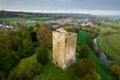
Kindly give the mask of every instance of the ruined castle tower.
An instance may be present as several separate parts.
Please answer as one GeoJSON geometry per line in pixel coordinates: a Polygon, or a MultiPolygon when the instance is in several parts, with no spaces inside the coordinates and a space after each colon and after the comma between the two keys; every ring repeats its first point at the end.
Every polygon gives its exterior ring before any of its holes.
{"type": "Polygon", "coordinates": [[[75,60],[76,45],[77,34],[75,33],[70,32],[66,32],[63,28],[61,28],[57,29],[55,32],[54,30],[52,34],[53,36],[53,60],[52,61],[55,65],[60,67],[61,69],[66,70],[70,65],[75,63],[76,59],[75,60]]]}

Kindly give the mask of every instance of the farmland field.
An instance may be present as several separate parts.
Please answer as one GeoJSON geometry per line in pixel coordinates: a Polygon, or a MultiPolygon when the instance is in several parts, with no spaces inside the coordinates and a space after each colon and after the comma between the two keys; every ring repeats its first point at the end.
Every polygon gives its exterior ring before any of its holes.
{"type": "MultiPolygon", "coordinates": [[[[8,17],[6,18],[0,18],[0,20],[5,21],[11,22],[14,21],[18,21],[29,20],[28,18],[23,18],[25,17],[21,18],[23,17],[8,17]]],[[[29,19],[31,20],[51,20],[51,17],[39,17],[35,18],[37,17],[33,18],[35,17],[31,18],[29,19]]]]}
{"type": "Polygon", "coordinates": [[[14,21],[20,21],[27,20],[25,18],[17,17],[11,17],[9,18],[0,18],[1,21],[13,22],[14,21]]]}
{"type": "Polygon", "coordinates": [[[106,22],[102,21],[103,24],[111,26],[120,27],[120,23],[110,22],[106,22]]]}
{"type": "Polygon", "coordinates": [[[120,39],[120,34],[112,34],[114,35],[103,36],[98,38],[98,43],[99,45],[110,58],[112,59],[120,62],[120,55],[119,57],[120,53],[120,41],[119,43],[120,39]]]}
{"type": "Polygon", "coordinates": [[[53,19],[50,17],[33,17],[29,19],[30,18],[26,18],[16,17],[9,17],[7,18],[0,18],[0,21],[4,22],[8,22],[12,24],[16,25],[17,22],[25,23],[27,26],[34,26],[36,23],[37,22],[40,24],[46,23],[45,24],[51,23],[49,22],[53,19]]]}
{"type": "Polygon", "coordinates": [[[118,23],[108,22],[104,22],[108,25],[112,25],[115,26],[120,27],[120,24],[118,23]]]}

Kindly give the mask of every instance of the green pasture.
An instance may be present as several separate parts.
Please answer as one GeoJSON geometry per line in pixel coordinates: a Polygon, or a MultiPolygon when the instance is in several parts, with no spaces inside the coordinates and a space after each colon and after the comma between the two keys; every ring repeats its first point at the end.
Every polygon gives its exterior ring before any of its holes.
{"type": "MultiPolygon", "coordinates": [[[[17,21],[29,20],[29,19],[22,17],[7,17],[5,18],[0,18],[0,20],[5,21],[10,21],[8,22],[17,21]]],[[[30,18],[30,20],[50,20],[52,18],[50,17],[34,17],[30,18]]]]}
{"type": "Polygon", "coordinates": [[[118,27],[120,27],[120,23],[110,22],[101,22],[107,25],[118,27]]]}
{"type": "Polygon", "coordinates": [[[99,45],[104,51],[112,60],[119,61],[120,63],[120,34],[113,34],[111,35],[98,37],[98,43],[99,45]]]}
{"type": "Polygon", "coordinates": [[[34,17],[31,19],[43,20],[48,20],[52,18],[50,17],[34,17]]]}
{"type": "Polygon", "coordinates": [[[114,29],[110,28],[106,28],[100,27],[100,32],[106,32],[114,29]]]}
{"type": "Polygon", "coordinates": [[[11,17],[9,18],[0,18],[1,21],[13,22],[14,21],[20,21],[27,20],[25,18],[17,17],[11,17]]]}
{"type": "MultiPolygon", "coordinates": [[[[36,23],[37,22],[40,24],[46,23],[47,24],[51,21],[51,17],[35,17],[34,19],[34,17],[30,19],[30,20],[34,20],[32,21],[36,20],[38,21],[33,22],[24,22],[24,23],[25,24],[29,27],[30,26],[34,26],[36,23]]],[[[0,21],[6,22],[10,22],[8,23],[16,25],[17,22],[19,22],[23,23],[22,20],[23,21],[27,21],[28,20],[29,21],[29,19],[20,17],[12,17],[8,18],[0,18],[0,21]]]]}

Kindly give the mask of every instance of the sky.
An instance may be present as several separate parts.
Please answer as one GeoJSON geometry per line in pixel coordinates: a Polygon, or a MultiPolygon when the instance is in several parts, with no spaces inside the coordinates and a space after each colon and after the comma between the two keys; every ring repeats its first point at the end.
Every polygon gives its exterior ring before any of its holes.
{"type": "Polygon", "coordinates": [[[120,15],[120,0],[0,0],[0,10],[16,11],[20,11],[33,12],[39,12],[54,13],[83,13],[87,14],[100,15],[120,15]]]}

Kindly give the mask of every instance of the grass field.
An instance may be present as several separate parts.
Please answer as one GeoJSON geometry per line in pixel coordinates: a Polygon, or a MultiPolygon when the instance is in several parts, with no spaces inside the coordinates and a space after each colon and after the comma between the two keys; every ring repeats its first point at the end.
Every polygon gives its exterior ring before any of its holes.
{"type": "Polygon", "coordinates": [[[0,18],[0,21],[8,22],[16,25],[17,22],[19,22],[23,23],[23,20],[25,24],[29,27],[30,26],[34,26],[36,23],[37,22],[40,24],[46,23],[45,24],[51,23],[49,22],[53,19],[50,17],[37,17],[29,19],[25,18],[17,17],[12,17],[8,18],[0,18]],[[30,20],[31,20],[33,21],[30,22],[26,22],[30,20]]]}
{"type": "Polygon", "coordinates": [[[34,79],[35,80],[40,80],[42,78],[44,80],[76,80],[76,77],[74,73],[74,66],[71,66],[68,70],[64,71],[57,67],[51,63],[50,63],[45,66],[40,74],[41,75],[36,75],[34,79]]]}
{"type": "MultiPolygon", "coordinates": [[[[36,22],[29,22],[31,23],[27,23],[25,24],[29,27],[30,26],[35,26],[36,22]]],[[[37,23],[42,24],[49,24],[50,21],[40,21],[37,23]]]]}
{"type": "MultiPolygon", "coordinates": [[[[18,21],[29,20],[28,18],[16,17],[10,17],[6,18],[0,18],[0,20],[9,22],[18,21]]],[[[44,20],[51,20],[51,17],[35,17],[34,19],[34,17],[30,19],[31,20],[41,20],[39,21],[44,20]]]]}
{"type": "Polygon", "coordinates": [[[111,26],[120,27],[120,23],[110,22],[106,22],[102,21],[103,24],[111,26]]]}
{"type": "Polygon", "coordinates": [[[99,45],[109,57],[113,60],[119,61],[120,63],[120,41],[119,43],[120,39],[120,34],[112,34],[114,35],[103,36],[98,38],[98,43],[99,45]]]}
{"type": "MultiPolygon", "coordinates": [[[[29,27],[30,26],[35,26],[36,22],[29,22],[31,23],[27,23],[25,24],[29,27]]],[[[40,21],[37,23],[41,24],[45,23],[41,21],[40,23],[40,21]]]]}
{"type": "Polygon", "coordinates": [[[110,25],[117,26],[115,27],[120,27],[120,24],[119,23],[109,22],[105,22],[105,24],[110,25]]]}
{"type": "MultiPolygon", "coordinates": [[[[89,56],[94,62],[96,66],[95,65],[96,70],[100,75],[101,76],[101,80],[114,80],[114,79],[111,74],[110,74],[108,70],[101,62],[96,56],[92,50],[88,47],[89,52],[89,56]]],[[[83,45],[87,45],[87,32],[83,31],[80,31],[78,34],[78,40],[76,41],[80,42],[79,45],[81,48],[83,45]]]]}
{"type": "Polygon", "coordinates": [[[17,17],[11,17],[13,18],[9,17],[11,18],[0,18],[0,20],[10,22],[16,21],[20,21],[27,20],[25,18],[17,17]]]}
{"type": "Polygon", "coordinates": [[[114,29],[110,28],[106,28],[100,27],[100,31],[101,33],[106,32],[114,29]]]}
{"type": "Polygon", "coordinates": [[[31,19],[43,20],[48,20],[52,18],[50,17],[35,17],[31,19]]]}

